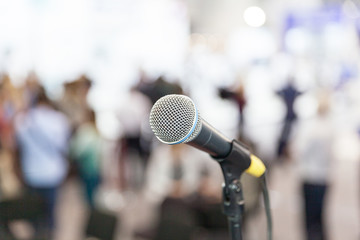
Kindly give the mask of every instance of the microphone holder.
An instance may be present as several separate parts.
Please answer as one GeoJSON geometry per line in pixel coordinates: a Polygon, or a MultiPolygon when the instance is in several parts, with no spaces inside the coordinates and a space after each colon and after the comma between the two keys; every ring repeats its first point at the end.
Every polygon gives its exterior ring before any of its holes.
{"type": "Polygon", "coordinates": [[[223,193],[223,213],[227,216],[229,225],[229,232],[232,240],[242,240],[242,225],[244,210],[244,201],[243,197],[242,188],[240,181],[241,174],[249,167],[251,162],[249,150],[238,141],[234,139],[231,144],[231,150],[229,154],[224,158],[214,158],[220,165],[224,176],[223,193]]]}

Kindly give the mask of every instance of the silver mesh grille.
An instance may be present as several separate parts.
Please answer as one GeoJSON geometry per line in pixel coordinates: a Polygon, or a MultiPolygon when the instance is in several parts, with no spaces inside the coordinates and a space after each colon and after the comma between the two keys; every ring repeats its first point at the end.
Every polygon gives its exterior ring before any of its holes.
{"type": "Polygon", "coordinates": [[[201,129],[201,120],[199,115],[193,102],[189,97],[183,95],[179,95],[171,94],[173,95],[168,95],[161,98],[155,103],[151,110],[150,115],[150,125],[152,130],[157,138],[161,141],[168,144],[174,144],[182,142],[186,143],[192,140],[197,136],[201,129]],[[190,133],[195,125],[195,128],[191,135],[187,136],[190,133]],[[196,120],[196,116],[198,117],[196,120]]]}

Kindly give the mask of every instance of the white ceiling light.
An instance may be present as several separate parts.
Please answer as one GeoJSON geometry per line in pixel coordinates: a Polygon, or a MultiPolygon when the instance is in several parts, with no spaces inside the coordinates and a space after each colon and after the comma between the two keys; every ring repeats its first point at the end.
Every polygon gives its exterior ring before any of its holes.
{"type": "Polygon", "coordinates": [[[266,19],[266,15],[264,11],[260,7],[254,6],[250,6],[252,7],[248,7],[244,12],[243,17],[246,23],[247,24],[252,27],[260,27],[265,24],[266,19]]]}

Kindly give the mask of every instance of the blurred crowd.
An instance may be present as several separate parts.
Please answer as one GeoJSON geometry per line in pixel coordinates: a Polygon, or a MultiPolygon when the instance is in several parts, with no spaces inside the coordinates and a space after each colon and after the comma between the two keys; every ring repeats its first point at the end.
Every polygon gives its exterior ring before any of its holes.
{"type": "MultiPolygon", "coordinates": [[[[99,189],[109,181],[110,172],[116,168],[117,191],[121,194],[129,191],[139,193],[151,202],[155,217],[149,222],[135,228],[132,233],[133,239],[173,240],[200,239],[209,240],[224,239],[228,237],[226,217],[221,213],[222,195],[221,186],[223,179],[222,173],[217,163],[208,156],[185,145],[170,146],[158,143],[152,134],[148,122],[148,118],[151,107],[159,98],[168,94],[182,94],[191,95],[177,82],[170,82],[163,76],[153,79],[149,78],[145,72],[140,72],[138,81],[128,92],[126,100],[119,110],[117,117],[122,126],[122,132],[119,139],[115,140],[115,149],[112,154],[106,153],[108,140],[103,137],[97,127],[97,112],[88,104],[88,94],[93,85],[92,79],[84,75],[63,84],[62,96],[55,98],[50,96],[35,73],[30,73],[22,85],[14,86],[8,74],[1,75],[0,83],[0,239],[17,239],[17,233],[13,231],[12,221],[22,219],[28,220],[33,230],[28,238],[43,239],[52,239],[57,225],[56,209],[59,192],[64,185],[74,180],[80,183],[84,203],[92,217],[96,218],[97,214],[117,222],[118,215],[99,205],[99,189]],[[117,164],[103,169],[105,158],[111,156],[117,164]]],[[[293,78],[289,77],[287,83],[273,94],[283,103],[285,113],[277,134],[278,138],[273,150],[275,155],[264,159],[270,176],[273,166],[294,161],[301,177],[304,213],[304,230],[307,240],[326,239],[326,227],[323,220],[323,214],[326,194],[331,183],[330,175],[336,141],[336,126],[331,118],[334,89],[320,87],[310,92],[314,95],[316,109],[315,114],[308,118],[299,120],[295,107],[296,100],[306,93],[297,88],[293,78]]],[[[257,154],[258,144],[247,135],[246,125],[246,109],[251,100],[247,99],[246,84],[239,82],[234,86],[216,88],[218,100],[229,101],[235,106],[238,118],[236,138],[248,145],[251,150],[257,154]]],[[[258,180],[245,174],[242,179],[245,201],[245,227],[249,218],[258,213],[261,208],[259,202],[261,194],[258,180]]],[[[94,229],[86,229],[84,235],[89,234],[102,239],[94,229]]],[[[107,224],[116,228],[116,224],[107,224]]]]}
{"type": "MultiPolygon", "coordinates": [[[[5,74],[1,75],[0,112],[1,139],[0,178],[0,231],[1,239],[17,239],[17,234],[12,227],[12,222],[16,220],[26,220],[31,226],[32,231],[28,237],[36,239],[52,239],[57,222],[56,209],[60,189],[68,182],[75,180],[81,183],[84,202],[88,207],[90,216],[101,213],[101,208],[96,201],[99,186],[106,181],[108,173],[102,169],[106,141],[97,130],[96,113],[87,103],[87,96],[93,82],[84,75],[63,85],[63,95],[57,99],[51,99],[35,73],[30,73],[22,86],[14,86],[9,76],[5,74]]],[[[172,214],[173,221],[179,220],[177,214],[171,213],[173,208],[179,206],[188,212],[193,211],[189,216],[184,215],[179,227],[195,228],[188,219],[195,218],[195,212],[204,214],[204,203],[216,204],[215,214],[219,214],[221,176],[208,161],[201,161],[202,156],[196,161],[193,154],[181,146],[171,148],[167,146],[158,147],[153,151],[153,137],[149,134],[148,117],[151,105],[162,96],[173,93],[182,95],[183,91],[179,84],[167,82],[162,76],[152,82],[142,77],[138,84],[130,90],[126,104],[120,109],[119,120],[124,128],[121,137],[116,143],[116,151],[112,156],[118,160],[118,191],[147,191],[164,208],[159,219],[159,227],[162,223],[162,218],[172,217],[162,215],[172,214]],[[215,173],[215,185],[212,177],[215,173]]],[[[165,239],[161,234],[174,234],[157,231],[155,224],[153,229],[138,229],[138,236],[146,235],[150,238],[165,239]]],[[[103,212],[102,214],[111,218],[116,215],[103,212]]],[[[207,217],[203,217],[203,224],[208,221],[207,217]]],[[[186,231],[189,235],[192,231],[186,231]]],[[[88,230],[84,234],[92,231],[88,230]]]]}
{"type": "Polygon", "coordinates": [[[72,173],[73,168],[84,186],[84,194],[90,207],[94,207],[94,193],[100,182],[101,138],[97,130],[95,112],[87,105],[86,96],[92,82],[84,76],[64,86],[64,97],[59,101],[55,101],[49,98],[44,87],[40,83],[35,73],[31,73],[22,86],[14,87],[8,75],[1,75],[1,163],[0,167],[1,199],[11,204],[13,199],[23,199],[23,203],[19,202],[18,211],[16,204],[11,210],[18,213],[11,212],[6,207],[2,209],[4,225],[3,234],[13,235],[9,227],[9,223],[12,218],[21,218],[21,211],[25,212],[23,218],[31,218],[37,237],[41,236],[49,240],[55,225],[55,210],[58,191],[64,182],[72,173]],[[28,199],[39,199],[32,205],[26,205],[28,199]]]}

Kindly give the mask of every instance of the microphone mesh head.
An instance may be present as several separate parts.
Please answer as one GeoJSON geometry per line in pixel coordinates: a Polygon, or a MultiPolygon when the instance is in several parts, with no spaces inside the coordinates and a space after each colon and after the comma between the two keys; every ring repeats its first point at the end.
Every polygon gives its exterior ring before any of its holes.
{"type": "Polygon", "coordinates": [[[167,95],[159,99],[154,105],[151,110],[150,115],[150,125],[152,130],[157,138],[162,142],[169,144],[173,144],[184,143],[188,142],[192,140],[197,136],[201,129],[201,120],[198,112],[193,101],[187,96],[181,95],[171,94],[173,95],[167,95]]]}

